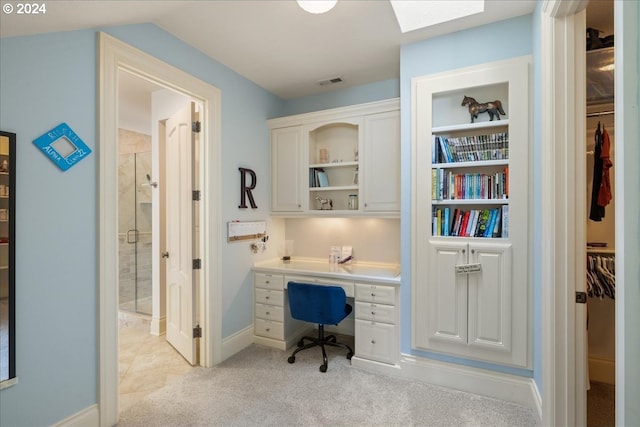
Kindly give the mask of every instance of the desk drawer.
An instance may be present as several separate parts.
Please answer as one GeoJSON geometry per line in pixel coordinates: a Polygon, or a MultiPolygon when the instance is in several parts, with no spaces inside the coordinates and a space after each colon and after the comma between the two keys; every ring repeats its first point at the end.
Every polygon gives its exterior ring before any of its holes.
{"type": "Polygon", "coordinates": [[[267,320],[279,321],[282,322],[284,318],[284,307],[280,306],[256,303],[255,306],[255,317],[267,320]]]}
{"type": "Polygon", "coordinates": [[[395,287],[370,284],[355,284],[355,296],[357,301],[369,302],[383,304],[395,305],[395,287]]]}
{"type": "Polygon", "coordinates": [[[395,306],[356,301],[355,314],[356,319],[367,320],[395,324],[396,320],[396,308],[395,306]]]}
{"type": "Polygon", "coordinates": [[[284,291],[280,290],[275,290],[259,288],[255,288],[255,302],[265,304],[274,305],[282,307],[284,302],[284,291]]]}
{"type": "Polygon", "coordinates": [[[256,287],[263,288],[278,290],[284,289],[284,279],[282,275],[265,273],[255,273],[254,282],[256,287]]]}
{"type": "Polygon", "coordinates": [[[261,319],[255,319],[254,330],[255,334],[257,335],[279,340],[284,340],[284,332],[283,323],[279,322],[261,319]]]}

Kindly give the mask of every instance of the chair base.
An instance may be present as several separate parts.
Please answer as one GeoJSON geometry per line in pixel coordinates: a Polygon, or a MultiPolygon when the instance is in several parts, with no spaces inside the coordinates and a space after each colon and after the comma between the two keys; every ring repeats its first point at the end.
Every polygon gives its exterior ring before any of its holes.
{"type": "Polygon", "coordinates": [[[351,360],[354,353],[350,346],[346,344],[337,342],[335,335],[324,336],[324,325],[319,325],[318,334],[317,338],[305,336],[298,342],[297,348],[288,359],[288,363],[295,363],[295,355],[300,351],[319,346],[322,350],[323,359],[323,363],[319,368],[320,372],[327,372],[328,362],[325,347],[325,345],[344,348],[348,350],[347,359],[351,360]],[[309,341],[309,343],[305,344],[305,340],[309,341]]]}

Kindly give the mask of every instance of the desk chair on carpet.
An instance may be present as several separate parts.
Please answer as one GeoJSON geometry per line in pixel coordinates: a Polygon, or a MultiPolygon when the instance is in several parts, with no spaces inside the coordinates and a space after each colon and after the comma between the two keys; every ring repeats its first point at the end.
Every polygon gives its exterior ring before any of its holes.
{"type": "Polygon", "coordinates": [[[287,286],[290,310],[293,318],[318,325],[318,338],[304,336],[298,343],[297,348],[288,359],[288,363],[294,363],[296,354],[303,350],[318,346],[322,348],[323,364],[319,367],[320,372],[326,372],[328,363],[325,347],[327,345],[348,349],[347,359],[351,359],[353,351],[348,345],[337,342],[334,335],[324,336],[324,325],[336,325],[349,315],[352,311],[352,306],[346,303],[346,295],[344,290],[338,286],[315,285],[293,282],[289,282],[287,286]],[[309,343],[305,344],[306,339],[309,343]]]}

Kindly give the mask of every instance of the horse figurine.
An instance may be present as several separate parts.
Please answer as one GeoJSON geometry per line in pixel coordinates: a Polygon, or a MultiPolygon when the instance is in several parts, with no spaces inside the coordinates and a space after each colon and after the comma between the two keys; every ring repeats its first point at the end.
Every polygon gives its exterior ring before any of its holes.
{"type": "Polygon", "coordinates": [[[471,123],[474,123],[474,119],[478,118],[479,113],[487,112],[490,117],[490,121],[493,121],[494,115],[500,120],[500,114],[505,115],[506,114],[502,107],[501,101],[497,100],[490,102],[482,103],[478,103],[473,97],[464,96],[461,106],[468,106],[469,111],[471,118],[471,123]]]}
{"type": "Polygon", "coordinates": [[[333,204],[332,199],[326,199],[318,197],[316,197],[316,199],[320,205],[320,209],[323,210],[330,210],[333,208],[333,204]]]}

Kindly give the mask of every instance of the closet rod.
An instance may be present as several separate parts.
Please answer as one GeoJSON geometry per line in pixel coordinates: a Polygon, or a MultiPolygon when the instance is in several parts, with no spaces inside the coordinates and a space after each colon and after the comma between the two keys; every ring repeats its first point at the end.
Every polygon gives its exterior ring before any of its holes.
{"type": "Polygon", "coordinates": [[[615,114],[615,111],[605,111],[603,112],[588,113],[587,112],[586,117],[595,117],[599,116],[610,115],[615,114]]]}

